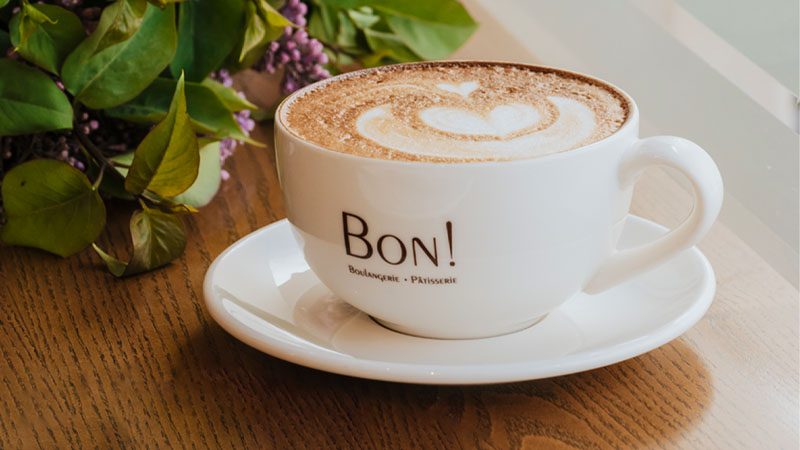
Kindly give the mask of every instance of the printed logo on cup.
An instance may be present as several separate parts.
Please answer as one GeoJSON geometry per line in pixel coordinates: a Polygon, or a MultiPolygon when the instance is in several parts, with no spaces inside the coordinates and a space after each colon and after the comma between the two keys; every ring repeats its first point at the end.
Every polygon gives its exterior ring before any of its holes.
{"type": "MultiPolygon", "coordinates": [[[[410,265],[417,267],[438,267],[444,262],[441,257],[446,255],[438,250],[440,243],[435,236],[426,238],[413,236],[408,243],[396,235],[388,233],[378,236],[370,235],[368,223],[366,219],[356,214],[342,211],[342,228],[345,252],[348,256],[364,260],[372,260],[376,258],[391,266],[410,265]]],[[[351,274],[375,279],[382,282],[405,282],[413,284],[456,284],[456,277],[435,278],[418,275],[405,275],[378,273],[348,265],[348,270],[351,274]]],[[[447,221],[443,224],[446,234],[450,268],[456,265],[453,257],[453,225],[451,221],[447,221]]]]}

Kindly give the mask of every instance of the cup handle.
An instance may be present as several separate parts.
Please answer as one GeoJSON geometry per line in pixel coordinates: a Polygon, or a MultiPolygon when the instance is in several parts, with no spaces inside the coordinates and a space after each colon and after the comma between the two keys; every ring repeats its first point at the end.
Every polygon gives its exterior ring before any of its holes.
{"type": "Polygon", "coordinates": [[[680,251],[692,246],[703,237],[718,216],[722,204],[723,194],[723,184],[719,170],[709,155],[700,147],[694,143],[682,138],[670,136],[657,136],[639,140],[621,157],[618,181],[623,188],[631,186],[646,168],[658,165],[671,167],[680,171],[691,183],[694,193],[694,206],[688,217],[677,227],[653,242],[629,249],[615,251],[600,267],[584,288],[584,292],[591,294],[599,293],[652,268],[658,265],[680,251]]]}

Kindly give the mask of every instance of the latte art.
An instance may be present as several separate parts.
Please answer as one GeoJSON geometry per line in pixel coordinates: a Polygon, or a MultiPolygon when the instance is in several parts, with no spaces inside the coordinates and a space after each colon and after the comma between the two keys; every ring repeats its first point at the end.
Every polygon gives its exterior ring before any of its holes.
{"type": "Polygon", "coordinates": [[[398,160],[444,162],[503,160],[528,158],[573,149],[600,140],[616,131],[628,116],[628,104],[624,96],[610,87],[577,75],[528,66],[493,63],[454,63],[413,64],[374,69],[331,79],[296,95],[281,108],[279,119],[296,135],[330,150],[362,156],[398,160]]]}
{"type": "Polygon", "coordinates": [[[471,111],[456,108],[438,107],[432,107],[420,112],[420,119],[429,126],[440,130],[457,134],[487,134],[501,137],[533,125],[539,121],[540,115],[536,109],[528,105],[515,104],[499,106],[490,111],[487,117],[482,117],[471,111]]]}

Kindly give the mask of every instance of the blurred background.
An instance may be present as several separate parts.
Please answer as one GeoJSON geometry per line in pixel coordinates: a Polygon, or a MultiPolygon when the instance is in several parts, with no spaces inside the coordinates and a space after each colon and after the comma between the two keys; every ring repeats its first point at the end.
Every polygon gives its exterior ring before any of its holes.
{"type": "Polygon", "coordinates": [[[594,75],[621,87],[637,101],[641,117],[641,135],[676,135],[695,141],[709,152],[722,172],[726,191],[720,219],[794,285],[798,287],[798,245],[800,234],[798,188],[798,171],[800,167],[800,121],[798,97],[800,93],[800,2],[793,0],[608,0],[601,2],[578,0],[462,0],[469,12],[482,24],[476,33],[452,59],[477,59],[524,62],[560,67],[594,75]]]}

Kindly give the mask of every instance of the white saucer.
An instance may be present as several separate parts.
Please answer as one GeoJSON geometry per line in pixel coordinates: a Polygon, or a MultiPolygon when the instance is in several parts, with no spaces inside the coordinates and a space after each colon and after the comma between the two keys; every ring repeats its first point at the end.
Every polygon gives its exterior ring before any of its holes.
{"type": "MultiPolygon", "coordinates": [[[[438,340],[413,337],[388,330],[334,296],[309,269],[286,221],[282,220],[248,235],[223,252],[208,269],[204,285],[206,303],[213,318],[231,334],[252,347],[279,358],[308,367],[351,376],[390,381],[433,384],[473,384],[507,382],[551,377],[602,367],[645,353],[674,339],[697,322],[711,304],[715,289],[714,272],[704,255],[696,248],[686,250],[658,268],[600,295],[578,294],[537,324],[525,330],[504,336],[471,340],[438,340]]],[[[650,240],[666,232],[663,227],[636,216],[628,216],[620,247],[633,246],[650,240]]]]}

